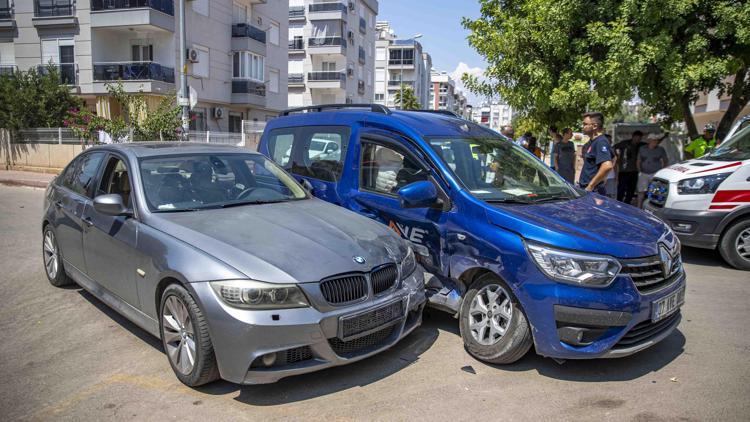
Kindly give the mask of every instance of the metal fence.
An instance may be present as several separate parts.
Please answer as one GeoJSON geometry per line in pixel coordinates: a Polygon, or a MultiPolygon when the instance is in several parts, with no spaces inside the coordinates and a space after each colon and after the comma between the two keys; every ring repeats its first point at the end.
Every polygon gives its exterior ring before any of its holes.
{"type": "Polygon", "coordinates": [[[245,146],[245,141],[242,133],[241,133],[210,131],[190,131],[188,134],[188,140],[191,142],[200,142],[231,145],[240,146],[245,146]]]}
{"type": "Polygon", "coordinates": [[[16,135],[13,139],[13,143],[39,143],[62,144],[82,144],[86,142],[84,140],[76,136],[72,130],[67,128],[33,128],[18,131],[16,135]]]}

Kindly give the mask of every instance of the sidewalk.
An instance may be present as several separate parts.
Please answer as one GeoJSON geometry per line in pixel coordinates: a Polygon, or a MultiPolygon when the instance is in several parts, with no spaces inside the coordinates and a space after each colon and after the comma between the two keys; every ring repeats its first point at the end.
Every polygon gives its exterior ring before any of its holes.
{"type": "Polygon", "coordinates": [[[45,188],[56,175],[50,174],[40,173],[24,171],[0,170],[0,184],[7,185],[36,187],[41,188],[45,188]]]}

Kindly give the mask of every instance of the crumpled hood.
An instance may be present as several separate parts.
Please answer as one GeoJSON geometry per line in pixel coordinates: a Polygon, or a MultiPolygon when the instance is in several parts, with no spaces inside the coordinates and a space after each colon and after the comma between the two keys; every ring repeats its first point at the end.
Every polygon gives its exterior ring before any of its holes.
{"type": "Polygon", "coordinates": [[[668,230],[665,224],[655,217],[634,207],[593,194],[589,194],[574,200],[545,203],[534,205],[498,205],[488,209],[487,214],[491,223],[517,233],[526,239],[561,248],[613,256],[620,258],[634,258],[654,255],[658,254],[657,242],[668,230]]]}
{"type": "Polygon", "coordinates": [[[399,262],[407,250],[404,242],[386,226],[339,207],[317,199],[304,200],[280,203],[252,205],[199,211],[152,214],[149,224],[191,245],[237,269],[252,279],[280,283],[293,283],[317,281],[336,274],[357,271],[367,271],[376,266],[389,262],[399,262]],[[366,259],[364,265],[354,262],[355,255],[366,259]]]}

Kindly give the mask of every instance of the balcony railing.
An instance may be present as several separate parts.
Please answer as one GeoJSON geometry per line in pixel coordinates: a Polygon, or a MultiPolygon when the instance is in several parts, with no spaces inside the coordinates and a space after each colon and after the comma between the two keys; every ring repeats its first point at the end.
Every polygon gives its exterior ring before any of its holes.
{"type": "Polygon", "coordinates": [[[174,16],[174,0],[91,0],[91,11],[115,10],[122,9],[145,8],[150,8],[164,13],[169,15],[174,16]]]}
{"type": "Polygon", "coordinates": [[[315,71],[308,73],[308,81],[342,81],[346,80],[346,76],[345,72],[335,71],[315,71]]]}
{"type": "Polygon", "coordinates": [[[250,38],[265,44],[266,42],[266,32],[260,29],[249,24],[244,23],[232,24],[232,37],[245,37],[250,38]]]}
{"type": "Polygon", "coordinates": [[[414,59],[389,59],[389,65],[414,65],[414,59]]]}
{"type": "Polygon", "coordinates": [[[304,74],[302,73],[292,73],[288,74],[288,83],[291,84],[303,84],[304,82],[304,74]]]}
{"type": "Polygon", "coordinates": [[[115,63],[93,63],[94,73],[93,79],[96,81],[133,80],[151,80],[171,83],[175,83],[175,77],[174,68],[165,66],[152,62],[117,62],[115,63]]]}
{"type": "Polygon", "coordinates": [[[73,0],[56,0],[48,4],[40,4],[38,0],[36,0],[34,4],[35,16],[40,17],[72,16],[74,13],[73,0]]]}
{"type": "Polygon", "coordinates": [[[14,75],[17,71],[17,66],[13,65],[0,65],[0,76],[10,76],[14,75]]]}
{"type": "Polygon", "coordinates": [[[340,46],[345,49],[346,47],[346,40],[341,37],[316,37],[308,39],[308,47],[313,47],[340,46]]]}
{"type": "Polygon", "coordinates": [[[0,19],[11,19],[13,10],[7,2],[6,2],[2,5],[0,5],[0,19]]]}
{"type": "Polygon", "coordinates": [[[289,9],[289,16],[288,14],[289,19],[301,19],[305,17],[305,10],[304,6],[291,6],[289,9]]]}
{"type": "Polygon", "coordinates": [[[365,50],[364,48],[360,47],[359,46],[358,57],[359,61],[361,64],[365,64],[366,59],[365,50]]]}
{"type": "Polygon", "coordinates": [[[345,13],[347,11],[347,7],[344,3],[338,2],[329,2],[325,3],[313,3],[309,5],[309,12],[323,12],[340,11],[345,13]]]}
{"type": "Polygon", "coordinates": [[[266,95],[266,89],[265,85],[261,82],[254,81],[245,79],[233,79],[232,82],[232,94],[248,94],[265,97],[266,95]]]}
{"type": "Polygon", "coordinates": [[[295,39],[289,41],[288,49],[291,50],[304,50],[305,46],[304,41],[303,39],[295,39]]]}
{"type": "Polygon", "coordinates": [[[406,86],[412,86],[414,85],[414,81],[410,81],[406,80],[402,81],[398,80],[389,80],[388,82],[388,86],[399,86],[402,84],[406,86]]]}
{"type": "Polygon", "coordinates": [[[360,17],[359,22],[359,31],[364,34],[365,32],[366,34],[366,25],[367,27],[366,21],[364,18],[360,17]]]}
{"type": "Polygon", "coordinates": [[[74,63],[65,63],[63,64],[48,64],[40,65],[36,68],[38,73],[44,75],[48,74],[50,67],[56,68],[60,78],[60,83],[64,85],[77,85],[77,65],[74,63]]]}

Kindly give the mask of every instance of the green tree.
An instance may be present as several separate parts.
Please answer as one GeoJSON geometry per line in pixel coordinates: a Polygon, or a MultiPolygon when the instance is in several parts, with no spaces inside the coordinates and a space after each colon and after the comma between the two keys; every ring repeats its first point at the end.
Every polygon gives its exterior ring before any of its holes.
{"type": "Polygon", "coordinates": [[[466,86],[475,93],[489,96],[498,94],[512,106],[540,125],[555,124],[562,126],[574,124],[587,108],[602,111],[609,116],[619,115],[623,103],[637,92],[653,112],[665,115],[665,121],[685,120],[690,135],[698,134],[689,107],[700,92],[718,88],[731,95],[730,104],[718,130],[726,130],[750,97],[750,2],[739,0],[610,0],[584,2],[567,0],[480,0],[481,16],[476,19],[463,18],[463,25],[471,31],[467,41],[489,62],[483,80],[467,75],[462,76],[466,86]],[[734,82],[724,83],[725,76],[734,76],[734,82]]]}
{"type": "Polygon", "coordinates": [[[0,76],[0,127],[15,133],[21,129],[43,127],[60,127],[69,111],[81,107],[81,99],[70,93],[70,86],[60,85],[61,77],[57,67],[50,65],[43,72],[39,72],[35,69],[15,72],[11,75],[0,76]]]}
{"type": "Polygon", "coordinates": [[[416,110],[420,109],[420,105],[419,101],[416,97],[411,87],[402,83],[400,89],[396,91],[394,99],[394,103],[398,105],[400,109],[409,110],[416,110]],[[403,93],[403,105],[402,102],[402,91],[403,93]]]}

